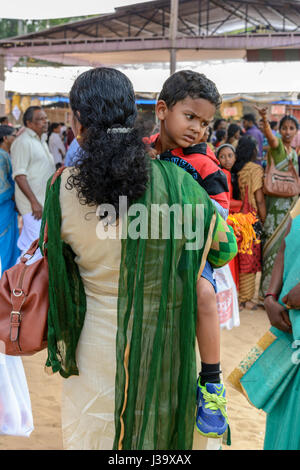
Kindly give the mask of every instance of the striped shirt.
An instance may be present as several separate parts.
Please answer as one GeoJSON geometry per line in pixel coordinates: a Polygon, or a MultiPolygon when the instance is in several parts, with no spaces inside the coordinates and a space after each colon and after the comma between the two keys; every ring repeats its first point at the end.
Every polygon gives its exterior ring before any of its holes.
{"type": "MultiPolygon", "coordinates": [[[[218,161],[213,152],[207,143],[202,142],[193,146],[185,148],[178,148],[164,152],[160,155],[160,159],[166,161],[171,161],[191,174],[196,181],[204,188],[212,200],[219,204],[224,209],[227,211],[229,210],[230,199],[228,185],[226,175],[222,170],[218,161]]],[[[145,143],[154,147],[160,134],[157,134],[148,138],[144,139],[144,144],[145,143]]]]}

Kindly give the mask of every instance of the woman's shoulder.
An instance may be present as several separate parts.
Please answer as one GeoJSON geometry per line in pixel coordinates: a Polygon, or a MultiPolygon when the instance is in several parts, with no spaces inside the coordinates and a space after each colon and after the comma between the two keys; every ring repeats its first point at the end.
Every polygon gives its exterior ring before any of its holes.
{"type": "Polygon", "coordinates": [[[262,173],[264,172],[263,168],[259,163],[255,162],[249,162],[249,163],[251,166],[252,171],[253,171],[257,172],[262,173]]]}
{"type": "Polygon", "coordinates": [[[248,162],[252,165],[249,167],[249,171],[252,179],[252,181],[256,182],[255,181],[259,182],[263,179],[264,175],[264,170],[262,166],[258,163],[252,162],[248,162]]]}
{"type": "Polygon", "coordinates": [[[67,199],[74,199],[77,194],[77,193],[74,187],[71,187],[68,183],[68,178],[72,175],[74,171],[74,167],[66,167],[61,174],[60,193],[60,199],[61,201],[67,199]]]}
{"type": "Polygon", "coordinates": [[[263,173],[264,171],[261,165],[258,163],[251,161],[246,163],[240,172],[243,172],[249,174],[249,172],[252,173],[263,173]]]}
{"type": "Polygon", "coordinates": [[[242,169],[239,173],[238,171],[239,185],[245,186],[244,185],[248,184],[249,181],[253,181],[262,180],[264,176],[264,171],[261,165],[257,163],[253,162],[248,162],[242,169]]]}
{"type": "Polygon", "coordinates": [[[286,153],[283,142],[281,137],[277,137],[278,144],[277,147],[273,148],[274,147],[269,147],[269,153],[272,157],[276,158],[278,164],[278,159],[282,159],[286,158],[286,153]]]}
{"type": "Polygon", "coordinates": [[[54,143],[60,138],[58,134],[54,132],[52,132],[49,137],[49,142],[53,142],[54,143]]]}
{"type": "Polygon", "coordinates": [[[9,157],[7,153],[1,149],[0,150],[0,168],[1,166],[3,170],[3,168],[9,166],[7,165],[8,163],[8,159],[9,157]]]}
{"type": "Polygon", "coordinates": [[[96,209],[93,209],[90,205],[82,204],[78,196],[78,192],[76,188],[68,180],[70,176],[72,176],[73,172],[76,171],[75,167],[66,167],[61,175],[60,190],[59,196],[62,218],[63,220],[67,220],[71,223],[76,223],[76,225],[80,226],[80,221],[85,217],[88,212],[95,212],[96,209]]]}
{"type": "Polygon", "coordinates": [[[75,167],[71,166],[69,166],[64,168],[61,174],[61,178],[62,182],[64,180],[66,181],[69,177],[70,176],[73,174],[74,170],[75,167]]]}
{"type": "Polygon", "coordinates": [[[262,168],[259,164],[255,162],[250,161],[246,163],[238,173],[239,175],[244,173],[249,174],[249,172],[257,171],[257,169],[262,168]]]}

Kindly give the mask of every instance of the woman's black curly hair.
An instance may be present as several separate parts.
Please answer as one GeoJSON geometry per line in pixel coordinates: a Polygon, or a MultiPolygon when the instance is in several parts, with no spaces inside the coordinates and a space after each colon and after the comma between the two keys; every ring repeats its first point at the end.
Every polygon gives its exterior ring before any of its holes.
{"type": "Polygon", "coordinates": [[[230,138],[234,137],[235,134],[239,131],[241,131],[241,127],[234,123],[232,123],[228,126],[227,133],[227,140],[228,142],[230,138]]]}
{"type": "Polygon", "coordinates": [[[119,215],[119,196],[126,196],[129,205],[143,195],[146,189],[149,178],[149,158],[146,154],[145,147],[137,131],[134,127],[137,112],[133,87],[129,79],[121,72],[115,69],[98,67],[83,73],[77,78],[72,87],[70,94],[70,104],[75,117],[82,125],[84,129],[83,135],[80,141],[81,151],[74,170],[68,179],[67,188],[76,188],[80,202],[87,205],[111,204],[115,207],[117,218],[119,215]],[[110,131],[115,128],[126,128],[126,132],[110,131]]]}
{"type": "Polygon", "coordinates": [[[231,170],[232,177],[233,191],[233,199],[239,199],[240,195],[238,183],[238,172],[241,171],[245,164],[251,161],[255,161],[258,153],[256,140],[252,136],[246,135],[241,137],[236,148],[236,160],[231,170]]]}

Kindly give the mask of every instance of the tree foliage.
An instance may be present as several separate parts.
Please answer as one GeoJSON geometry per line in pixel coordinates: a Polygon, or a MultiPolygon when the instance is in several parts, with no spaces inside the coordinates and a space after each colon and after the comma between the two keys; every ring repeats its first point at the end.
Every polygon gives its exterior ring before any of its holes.
{"type": "Polygon", "coordinates": [[[0,19],[0,39],[12,37],[29,33],[42,31],[53,26],[58,26],[69,22],[82,20],[97,15],[90,15],[88,16],[84,16],[64,18],[51,19],[39,20],[29,20],[7,19],[0,19]]]}

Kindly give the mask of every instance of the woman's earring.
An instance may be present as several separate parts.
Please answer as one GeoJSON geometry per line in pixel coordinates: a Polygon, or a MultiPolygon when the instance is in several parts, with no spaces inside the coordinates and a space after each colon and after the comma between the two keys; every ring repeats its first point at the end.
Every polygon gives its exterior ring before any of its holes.
{"type": "Polygon", "coordinates": [[[81,136],[80,134],[76,136],[77,141],[78,140],[82,137],[81,136]]]}

